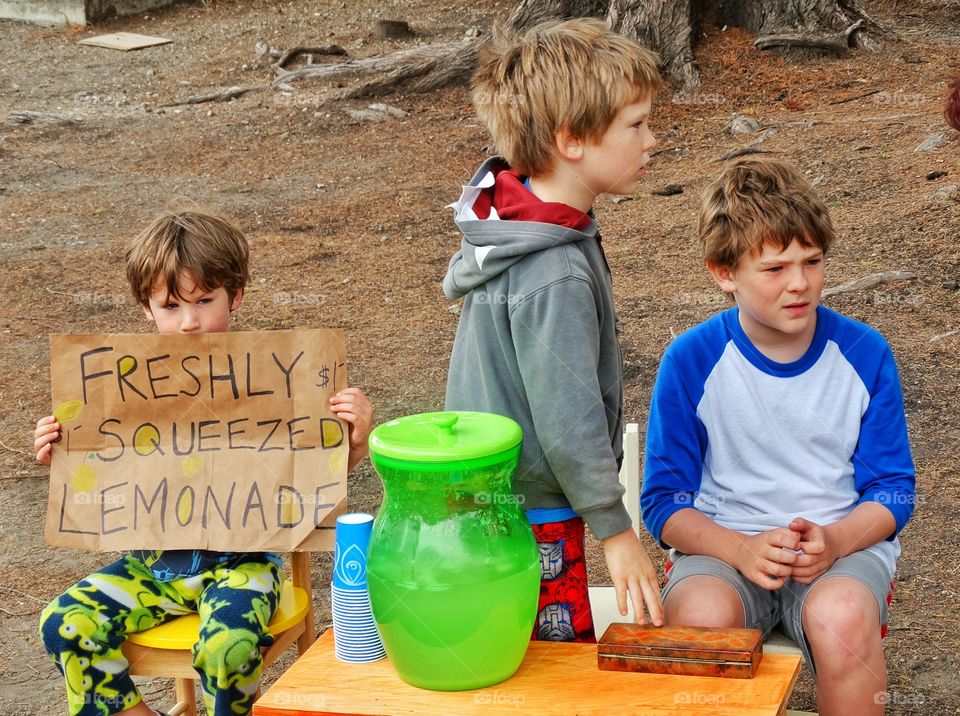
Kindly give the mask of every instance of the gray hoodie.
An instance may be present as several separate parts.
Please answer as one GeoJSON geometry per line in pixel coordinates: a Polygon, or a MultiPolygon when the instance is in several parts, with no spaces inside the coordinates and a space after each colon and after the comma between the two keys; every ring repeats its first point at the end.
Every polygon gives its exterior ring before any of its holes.
{"type": "Polygon", "coordinates": [[[456,223],[464,235],[460,250],[453,256],[442,286],[448,298],[465,297],[450,363],[445,402],[447,410],[475,410],[507,415],[519,423],[523,431],[523,450],[513,486],[525,509],[571,507],[584,518],[596,538],[603,539],[630,528],[631,522],[622,501],[623,489],[618,480],[618,466],[622,456],[622,359],[617,333],[611,277],[592,219],[582,231],[548,223],[500,219],[495,208],[483,219],[478,218],[474,206],[489,205],[496,174],[505,168],[503,160],[494,158],[480,168],[454,206],[456,223]]]}

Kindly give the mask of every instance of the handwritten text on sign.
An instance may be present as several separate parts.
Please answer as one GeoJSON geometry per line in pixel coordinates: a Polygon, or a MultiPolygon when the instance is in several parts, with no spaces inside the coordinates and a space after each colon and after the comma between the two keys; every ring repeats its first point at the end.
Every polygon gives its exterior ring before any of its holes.
{"type": "Polygon", "coordinates": [[[61,441],[54,446],[46,534],[49,543],[93,550],[203,548],[221,551],[255,551],[330,548],[334,516],[345,506],[348,449],[347,426],[329,411],[329,396],[347,386],[343,332],[323,330],[213,333],[193,336],[127,335],[51,335],[51,372],[54,413],[62,427],[61,441]]]}

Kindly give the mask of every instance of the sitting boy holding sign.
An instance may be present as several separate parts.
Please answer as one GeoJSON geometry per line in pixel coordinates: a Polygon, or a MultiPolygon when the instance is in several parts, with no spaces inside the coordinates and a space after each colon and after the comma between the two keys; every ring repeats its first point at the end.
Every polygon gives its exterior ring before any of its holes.
{"type": "MultiPolygon", "coordinates": [[[[133,716],[153,716],[128,674],[128,663],[119,649],[128,634],[151,628],[185,613],[199,612],[201,621],[198,643],[194,647],[194,659],[208,713],[220,716],[248,714],[263,670],[259,648],[273,643],[266,628],[277,606],[282,581],[280,556],[274,553],[238,553],[201,550],[136,550],[72,586],[42,611],[40,628],[45,648],[66,680],[69,714],[86,716],[121,713],[133,716]]],[[[162,214],[130,244],[126,253],[127,276],[136,299],[161,334],[200,334],[230,331],[230,314],[239,307],[248,278],[249,247],[242,233],[222,217],[194,210],[162,214]]],[[[349,425],[349,470],[367,454],[367,440],[372,421],[372,408],[363,391],[349,387],[330,398],[331,410],[349,425]]],[[[35,433],[36,460],[48,467],[61,427],[52,415],[38,421],[35,433]]]]}

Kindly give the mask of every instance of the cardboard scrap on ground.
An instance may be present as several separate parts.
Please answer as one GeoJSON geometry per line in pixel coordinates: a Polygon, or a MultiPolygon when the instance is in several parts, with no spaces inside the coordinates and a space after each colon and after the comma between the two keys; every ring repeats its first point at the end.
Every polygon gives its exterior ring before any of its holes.
{"type": "Polygon", "coordinates": [[[332,549],[335,518],[346,508],[347,428],[329,409],[329,396],[347,386],[345,347],[342,330],[297,330],[185,335],[51,335],[51,379],[54,414],[61,426],[61,440],[53,448],[46,530],[47,543],[97,551],[200,548],[221,551],[280,551],[332,549]]]}
{"type": "Polygon", "coordinates": [[[153,46],[171,43],[171,39],[124,32],[118,32],[79,40],[78,44],[94,46],[127,51],[153,46]]]}

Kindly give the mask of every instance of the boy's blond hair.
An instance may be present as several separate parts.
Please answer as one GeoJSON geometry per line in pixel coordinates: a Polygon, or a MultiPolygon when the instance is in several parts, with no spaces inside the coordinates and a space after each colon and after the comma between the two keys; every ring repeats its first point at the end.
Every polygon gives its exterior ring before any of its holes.
{"type": "Polygon", "coordinates": [[[834,238],[834,231],[827,207],[811,185],[793,165],[772,158],[750,157],[732,161],[724,167],[719,177],[705,190],[701,203],[698,230],[706,261],[721,267],[735,268],[743,256],[761,250],[763,242],[785,249],[796,239],[806,246],[819,248],[826,254],[834,238]]]}
{"type": "Polygon", "coordinates": [[[482,51],[473,81],[473,99],[477,114],[486,123],[498,152],[521,174],[538,176],[551,168],[556,132],[566,128],[579,139],[599,139],[610,125],[617,112],[627,104],[650,97],[664,85],[659,73],[657,56],[637,43],[612,31],[601,21],[594,19],[579,19],[563,22],[553,21],[537,25],[523,34],[497,31],[488,46],[482,51]]]}
{"type": "Polygon", "coordinates": [[[231,300],[244,288],[249,279],[249,245],[241,231],[224,217],[198,209],[166,211],[155,218],[147,228],[131,241],[125,252],[127,278],[135,298],[141,305],[148,306],[150,297],[160,284],[164,285],[169,296],[177,297],[178,281],[185,275],[204,291],[225,287],[231,300]]]}

